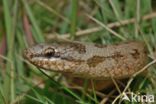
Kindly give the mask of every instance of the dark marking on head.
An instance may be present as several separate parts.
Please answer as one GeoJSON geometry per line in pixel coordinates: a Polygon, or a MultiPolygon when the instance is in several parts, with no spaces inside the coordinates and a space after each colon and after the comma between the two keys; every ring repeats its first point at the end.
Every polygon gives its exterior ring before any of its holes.
{"type": "Polygon", "coordinates": [[[94,56],[90,58],[87,60],[87,63],[90,68],[91,67],[96,67],[97,65],[105,60],[105,57],[99,56],[94,56]]]}
{"type": "Polygon", "coordinates": [[[130,53],[133,57],[134,59],[138,59],[140,54],[137,49],[133,49],[133,51],[134,52],[130,53]]]}
{"type": "Polygon", "coordinates": [[[81,54],[82,54],[86,52],[86,48],[85,45],[84,45],[80,43],[72,43],[69,45],[73,48],[75,48],[73,49],[77,51],[81,54]]]}

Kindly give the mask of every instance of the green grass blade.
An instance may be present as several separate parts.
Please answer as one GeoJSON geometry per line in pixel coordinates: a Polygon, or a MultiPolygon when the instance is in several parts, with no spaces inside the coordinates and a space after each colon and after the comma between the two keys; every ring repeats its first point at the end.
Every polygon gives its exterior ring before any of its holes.
{"type": "Polygon", "coordinates": [[[28,6],[28,1],[24,0],[22,0],[24,6],[26,10],[30,20],[36,33],[37,34],[32,34],[37,36],[35,37],[37,38],[35,38],[37,42],[44,42],[43,34],[42,33],[39,27],[39,25],[38,25],[36,20],[29,5],[28,6]]]}
{"type": "Polygon", "coordinates": [[[70,35],[71,39],[74,39],[76,30],[77,22],[77,14],[78,4],[78,0],[72,0],[72,6],[71,10],[72,8],[71,15],[71,22],[70,35]]]}

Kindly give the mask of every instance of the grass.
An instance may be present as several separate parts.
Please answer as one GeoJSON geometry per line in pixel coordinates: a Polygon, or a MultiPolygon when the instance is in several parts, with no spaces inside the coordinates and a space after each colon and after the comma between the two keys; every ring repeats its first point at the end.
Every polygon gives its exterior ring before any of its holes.
{"type": "MultiPolygon", "coordinates": [[[[148,74],[142,77],[137,75],[135,75],[124,83],[122,82],[126,87],[122,89],[116,84],[117,89],[112,90],[100,92],[101,91],[95,91],[94,87],[91,91],[86,91],[87,84],[87,80],[83,87],[76,88],[80,90],[73,90],[72,88],[66,87],[63,81],[61,76],[57,73],[51,72],[49,76],[45,75],[44,71],[40,70],[25,60],[22,56],[23,49],[32,45],[36,43],[51,41],[53,37],[61,38],[80,41],[103,44],[109,44],[132,40],[137,40],[144,41],[147,47],[149,56],[153,57],[154,50],[156,42],[156,16],[154,0],[106,0],[79,1],[77,0],[52,0],[54,1],[46,0],[34,0],[30,1],[24,0],[12,0],[12,3],[8,0],[0,0],[0,16],[2,17],[0,20],[0,86],[0,104],[31,104],[35,103],[40,104],[71,104],[75,103],[82,104],[95,104],[112,103],[117,104],[121,102],[120,96],[121,97],[123,91],[126,92],[128,91],[136,93],[147,94],[152,94],[156,95],[156,85],[155,80],[156,70],[155,72],[156,67],[152,64],[156,61],[151,58],[149,58],[148,70],[148,74]],[[121,92],[121,93],[118,93],[117,88],[121,92]]],[[[121,103],[128,104],[133,104],[130,102],[123,102],[121,103]]]]}

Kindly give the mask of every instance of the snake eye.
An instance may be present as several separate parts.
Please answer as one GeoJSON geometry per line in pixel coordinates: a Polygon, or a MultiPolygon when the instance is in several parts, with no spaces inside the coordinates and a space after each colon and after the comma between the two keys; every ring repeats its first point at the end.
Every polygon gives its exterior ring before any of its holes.
{"type": "Polygon", "coordinates": [[[52,48],[50,47],[46,49],[45,49],[44,53],[45,57],[51,58],[50,57],[54,56],[55,52],[56,51],[52,48]]]}

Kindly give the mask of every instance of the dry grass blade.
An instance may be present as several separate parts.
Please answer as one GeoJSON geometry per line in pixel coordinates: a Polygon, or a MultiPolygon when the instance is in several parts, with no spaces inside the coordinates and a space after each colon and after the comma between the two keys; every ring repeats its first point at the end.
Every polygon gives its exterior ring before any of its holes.
{"type": "MultiPolygon", "coordinates": [[[[79,37],[91,34],[92,33],[99,32],[97,31],[102,31],[103,29],[103,27],[99,26],[100,27],[95,27],[84,30],[77,31],[76,33],[76,37],[79,37]]],[[[119,22],[114,22],[107,25],[108,28],[115,28],[126,25],[130,24],[135,23],[136,19],[134,18],[131,19],[123,20],[119,22]]],[[[65,34],[58,35],[55,33],[50,34],[52,33],[48,34],[46,34],[46,38],[50,40],[50,39],[59,38],[66,38],[66,39],[70,37],[70,34],[69,33],[65,34]]],[[[141,18],[142,21],[149,20],[153,18],[156,18],[156,12],[152,12],[152,13],[146,15],[141,18]]]]}

